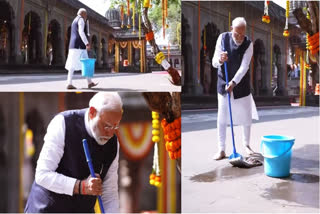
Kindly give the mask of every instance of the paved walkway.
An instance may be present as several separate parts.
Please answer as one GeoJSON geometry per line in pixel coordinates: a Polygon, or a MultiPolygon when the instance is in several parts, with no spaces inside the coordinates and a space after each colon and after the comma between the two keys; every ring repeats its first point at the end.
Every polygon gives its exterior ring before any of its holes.
{"type": "MultiPolygon", "coordinates": [[[[227,159],[216,161],[212,159],[217,149],[216,111],[203,110],[199,111],[183,111],[182,120],[182,137],[183,141],[182,158],[182,212],[298,212],[319,212],[319,108],[309,107],[302,108],[286,107],[259,108],[260,120],[253,123],[251,133],[251,145],[254,150],[259,152],[261,137],[265,135],[276,134],[294,136],[296,140],[293,148],[291,168],[291,176],[287,178],[274,178],[264,175],[264,166],[248,169],[240,169],[231,166],[227,159]]],[[[240,127],[236,126],[234,130],[237,149],[240,154],[245,155],[241,140],[240,127]]],[[[231,132],[228,126],[227,135],[227,155],[231,155],[231,132]]]]}
{"type": "MultiPolygon", "coordinates": [[[[118,73],[96,74],[92,81],[100,83],[95,87],[89,90],[87,87],[87,81],[78,72],[74,76],[73,85],[79,89],[76,90],[67,90],[70,91],[79,91],[77,90],[86,91],[135,91],[181,91],[181,87],[175,86],[169,81],[170,77],[167,72],[155,72],[151,73],[118,73]]],[[[0,91],[8,91],[12,92],[23,91],[27,92],[44,91],[56,92],[59,91],[66,91],[66,85],[67,74],[35,74],[13,75],[0,75],[0,91]]]]}

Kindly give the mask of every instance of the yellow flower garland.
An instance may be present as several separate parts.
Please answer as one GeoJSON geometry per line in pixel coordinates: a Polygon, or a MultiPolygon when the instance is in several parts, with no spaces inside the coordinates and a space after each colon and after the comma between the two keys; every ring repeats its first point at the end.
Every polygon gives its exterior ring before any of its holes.
{"type": "Polygon", "coordinates": [[[286,23],[283,34],[284,37],[288,37],[290,34],[288,29],[288,25],[289,11],[290,7],[289,9],[289,0],[287,0],[286,3],[286,23]]]}
{"type": "Polygon", "coordinates": [[[270,16],[268,14],[268,10],[269,2],[271,1],[265,1],[264,12],[264,14],[262,18],[262,22],[264,22],[268,24],[269,22],[270,24],[270,16]]]}
{"type": "Polygon", "coordinates": [[[160,128],[159,113],[152,111],[152,128],[153,126],[152,135],[152,140],[155,144],[154,146],[154,150],[153,167],[152,172],[149,177],[149,184],[158,187],[162,186],[161,185],[161,178],[159,165],[158,148],[158,144],[160,141],[160,128]]]}

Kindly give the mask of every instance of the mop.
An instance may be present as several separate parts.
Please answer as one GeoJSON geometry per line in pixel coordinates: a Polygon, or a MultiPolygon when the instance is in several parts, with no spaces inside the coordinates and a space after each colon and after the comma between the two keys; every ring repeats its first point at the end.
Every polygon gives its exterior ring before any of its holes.
{"type": "MultiPolygon", "coordinates": [[[[231,164],[236,167],[245,167],[245,162],[243,161],[243,157],[238,153],[236,151],[234,136],[233,127],[232,113],[231,106],[230,94],[231,93],[227,92],[228,99],[228,103],[230,119],[230,123],[232,136],[233,148],[233,153],[229,156],[229,160],[230,164],[231,164]]],[[[228,81],[227,63],[225,62],[224,62],[224,66],[226,81],[226,86],[228,86],[229,79],[228,81]]]]}
{"type": "MultiPolygon", "coordinates": [[[[89,168],[91,176],[94,178],[96,177],[95,174],[92,163],[90,154],[86,139],[81,140],[83,141],[83,146],[85,153],[86,159],[88,163],[89,168]]],[[[103,205],[101,196],[97,196],[98,198],[99,205],[100,207],[101,213],[105,213],[103,205]]]]}
{"type": "MultiPolygon", "coordinates": [[[[233,165],[234,167],[245,168],[249,168],[262,165],[263,160],[259,160],[259,155],[258,157],[256,156],[255,155],[243,158],[240,154],[236,152],[235,142],[234,138],[233,125],[232,113],[231,106],[230,94],[231,93],[227,92],[228,99],[228,103],[230,118],[230,123],[232,136],[233,148],[233,152],[229,157],[229,163],[233,165]]],[[[226,84],[228,87],[228,79],[227,64],[228,63],[224,62],[224,67],[226,79],[226,84]]]]}

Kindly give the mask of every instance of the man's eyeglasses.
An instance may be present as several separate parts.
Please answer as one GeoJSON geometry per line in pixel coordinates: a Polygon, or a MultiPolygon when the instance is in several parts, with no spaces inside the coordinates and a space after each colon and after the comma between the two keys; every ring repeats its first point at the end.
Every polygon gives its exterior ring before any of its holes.
{"type": "Polygon", "coordinates": [[[106,125],[104,128],[106,131],[117,130],[119,129],[119,125],[114,126],[106,125]]]}

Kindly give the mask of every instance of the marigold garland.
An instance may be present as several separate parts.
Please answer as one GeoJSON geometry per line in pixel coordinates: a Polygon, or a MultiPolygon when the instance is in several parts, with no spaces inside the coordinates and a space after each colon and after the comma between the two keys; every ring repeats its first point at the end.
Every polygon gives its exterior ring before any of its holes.
{"type": "Polygon", "coordinates": [[[165,29],[169,27],[168,22],[167,24],[168,10],[168,1],[166,0],[162,0],[162,20],[163,34],[163,38],[165,38],[165,29]]]}
{"type": "Polygon", "coordinates": [[[166,142],[166,150],[168,151],[170,159],[174,160],[178,158],[181,158],[181,117],[178,118],[176,118],[172,123],[168,123],[165,118],[161,121],[161,125],[163,129],[164,133],[164,138],[166,142]]]}
{"type": "Polygon", "coordinates": [[[124,26],[124,5],[121,5],[120,7],[121,21],[121,28],[125,27],[124,26]]]}
{"type": "Polygon", "coordinates": [[[288,25],[289,11],[290,7],[289,4],[289,0],[287,0],[286,3],[286,22],[283,34],[284,37],[288,37],[290,34],[288,29],[288,25]]]}
{"type": "Polygon", "coordinates": [[[132,25],[133,29],[132,34],[135,34],[136,30],[135,32],[135,2],[133,2],[132,5],[132,25]]]}
{"type": "Polygon", "coordinates": [[[307,35],[308,40],[309,44],[309,47],[311,54],[314,54],[318,52],[319,50],[319,32],[317,32],[317,33],[311,36],[309,35],[307,35]]]}
{"type": "Polygon", "coordinates": [[[130,0],[127,0],[127,15],[128,19],[127,28],[130,29],[131,28],[130,21],[130,0]]]}
{"type": "Polygon", "coordinates": [[[161,187],[161,176],[157,176],[154,172],[152,172],[149,177],[149,181],[150,185],[156,186],[157,187],[161,187]]]}
{"type": "Polygon", "coordinates": [[[153,167],[152,172],[149,177],[149,181],[150,185],[155,185],[153,186],[160,187],[161,185],[161,179],[159,163],[158,146],[159,141],[160,143],[160,128],[159,113],[152,111],[152,128],[153,126],[152,135],[153,135],[152,140],[154,143],[154,148],[153,167]]]}
{"type": "Polygon", "coordinates": [[[265,1],[264,11],[264,15],[262,17],[262,22],[264,22],[268,24],[269,22],[270,24],[270,17],[268,13],[268,9],[270,1],[265,1]]]}

